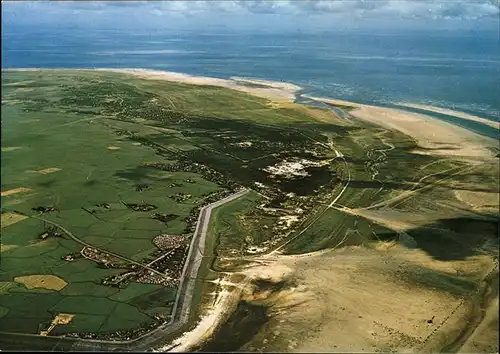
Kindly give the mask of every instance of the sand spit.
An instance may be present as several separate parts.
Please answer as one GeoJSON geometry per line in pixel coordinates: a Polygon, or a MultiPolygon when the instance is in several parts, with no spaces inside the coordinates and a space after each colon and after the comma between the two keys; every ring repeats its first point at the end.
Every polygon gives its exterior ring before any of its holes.
{"type": "MultiPolygon", "coordinates": [[[[421,148],[413,152],[421,154],[462,157],[467,159],[488,158],[493,157],[493,152],[487,147],[497,147],[497,142],[493,139],[481,136],[464,128],[425,115],[397,109],[367,105],[341,100],[315,97],[307,95],[302,96],[310,99],[335,105],[355,107],[349,114],[353,117],[404,133],[414,138],[421,148]]],[[[114,72],[128,74],[147,79],[163,80],[198,85],[204,85],[224,87],[266,98],[277,102],[290,103],[294,101],[300,87],[293,84],[256,79],[233,77],[229,79],[223,79],[200,76],[195,76],[181,73],[133,68],[121,69],[107,68],[85,69],[31,69],[9,69],[4,71],[28,71],[57,70],[98,71],[114,72]],[[266,87],[257,87],[245,86],[245,83],[266,87]]],[[[432,111],[453,115],[459,118],[477,121],[498,128],[498,124],[475,116],[438,107],[417,105],[404,103],[407,107],[422,108],[432,111]]]]}
{"type": "Polygon", "coordinates": [[[295,93],[301,88],[295,85],[286,83],[260,80],[236,79],[241,82],[254,83],[267,87],[263,88],[246,86],[242,84],[238,84],[236,80],[232,80],[190,75],[181,73],[143,69],[102,69],[95,69],[95,70],[102,71],[116,72],[135,75],[142,78],[162,80],[199,85],[204,85],[224,87],[244,92],[261,97],[281,101],[293,101],[295,98],[295,93]]]}
{"type": "Polygon", "coordinates": [[[76,69],[61,68],[57,69],[39,68],[18,68],[14,69],[3,69],[7,72],[26,71],[96,71],[113,72],[133,75],[145,79],[162,80],[190,84],[224,87],[248,93],[257,96],[277,101],[293,102],[295,99],[295,93],[301,89],[300,87],[289,83],[261,80],[240,78],[228,79],[224,79],[201,76],[197,76],[181,73],[148,69],[132,68],[122,68],[124,69],[110,68],[76,69]],[[268,87],[252,87],[237,83],[237,81],[241,82],[252,83],[268,87]]]}
{"type": "Polygon", "coordinates": [[[414,151],[415,153],[433,155],[461,157],[470,159],[485,158],[492,158],[493,152],[487,147],[493,147],[497,146],[497,142],[493,139],[481,136],[464,128],[421,114],[396,109],[366,105],[346,101],[308,96],[303,96],[310,99],[331,104],[349,106],[356,108],[348,113],[354,117],[389,129],[399,131],[415,139],[421,148],[414,151]]]}
{"type": "Polygon", "coordinates": [[[500,122],[496,122],[483,118],[463,112],[462,112],[440,107],[427,105],[402,102],[395,102],[396,105],[424,110],[432,112],[439,113],[452,116],[458,118],[474,121],[480,123],[487,125],[496,129],[500,129],[500,122]]]}

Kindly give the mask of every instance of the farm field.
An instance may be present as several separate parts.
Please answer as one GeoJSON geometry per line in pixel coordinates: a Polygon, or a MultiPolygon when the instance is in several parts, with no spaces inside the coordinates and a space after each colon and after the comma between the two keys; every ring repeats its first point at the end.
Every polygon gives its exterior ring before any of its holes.
{"type": "MultiPolygon", "coordinates": [[[[138,335],[140,329],[168,320],[187,243],[193,231],[199,206],[242,186],[256,190],[243,199],[227,205],[231,208],[244,202],[243,231],[248,235],[242,242],[231,234],[242,229],[235,223],[218,242],[217,252],[222,256],[259,254],[285,240],[295,225],[316,207],[316,200],[340,185],[340,164],[328,142],[358,129],[327,110],[289,105],[271,105],[268,100],[226,89],[140,79],[122,74],[86,71],[33,71],[29,72],[6,72],[2,77],[3,96],[2,101],[2,268],[0,273],[2,306],[0,331],[36,334],[48,329],[59,314],[68,314],[68,321],[51,327],[48,335],[71,335],[87,338],[111,338],[121,331],[129,336],[138,335]],[[148,278],[146,267],[167,251],[158,248],[154,241],[158,235],[182,235],[185,239],[159,271],[148,278]]],[[[354,141],[346,141],[345,148],[357,149],[354,141]]],[[[226,217],[225,213],[213,215],[217,219],[226,217]]]]}
{"type": "MultiPolygon", "coordinates": [[[[498,169],[492,168],[492,160],[473,161],[457,157],[418,153],[419,143],[408,135],[361,121],[342,118],[329,109],[275,101],[224,88],[145,79],[120,73],[84,70],[44,70],[2,73],[2,227],[0,283],[0,332],[128,342],[145,334],[174,318],[181,276],[201,208],[243,188],[249,192],[212,210],[203,254],[192,296],[192,313],[185,327],[191,328],[207,309],[215,308],[221,294],[235,293],[252,283],[256,291],[239,305],[225,327],[239,326],[239,315],[256,312],[254,335],[265,322],[266,296],[284,291],[286,280],[275,283],[266,278],[259,282],[247,274],[258,264],[267,265],[272,272],[275,262],[297,262],[329,252],[349,258],[349,252],[367,252],[375,260],[374,252],[385,252],[396,244],[422,252],[439,261],[458,262],[470,257],[493,257],[498,244],[497,221],[498,169]]],[[[446,291],[459,287],[463,293],[475,291],[476,284],[453,278],[446,283],[446,291]]],[[[442,275],[433,272],[433,281],[412,273],[407,276],[424,288],[442,275]]],[[[355,108],[341,108],[347,116],[355,108]]]]}

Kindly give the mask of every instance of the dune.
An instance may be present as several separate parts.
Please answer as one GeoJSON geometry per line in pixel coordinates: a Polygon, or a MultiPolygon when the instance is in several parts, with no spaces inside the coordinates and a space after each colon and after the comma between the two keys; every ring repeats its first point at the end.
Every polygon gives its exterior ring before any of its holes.
{"type": "Polygon", "coordinates": [[[423,352],[437,352],[455,339],[468,324],[467,317],[471,314],[470,302],[475,296],[468,287],[468,281],[478,283],[495,263],[489,256],[478,256],[467,259],[450,262],[436,260],[421,250],[410,250],[394,243],[388,243],[386,247],[367,248],[352,247],[336,250],[325,250],[297,256],[279,255],[259,257],[269,261],[265,265],[255,262],[239,273],[246,277],[243,288],[222,291],[215,303],[194,329],[186,333],[166,346],[156,349],[156,352],[192,350],[211,338],[217,337],[217,330],[234,310],[238,300],[267,307],[269,319],[247,343],[237,350],[247,352],[358,352],[362,351],[423,352]],[[282,285],[273,289],[257,289],[255,280],[282,285]],[[467,275],[459,286],[455,280],[458,273],[467,275]]]}

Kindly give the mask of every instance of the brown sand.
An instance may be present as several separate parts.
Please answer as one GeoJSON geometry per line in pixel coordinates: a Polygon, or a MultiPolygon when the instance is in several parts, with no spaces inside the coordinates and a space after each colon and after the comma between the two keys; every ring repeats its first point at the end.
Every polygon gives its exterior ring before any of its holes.
{"type": "Polygon", "coordinates": [[[499,348],[498,344],[499,322],[499,299],[498,296],[494,299],[493,299],[487,308],[484,319],[461,348],[460,347],[459,353],[498,353],[499,348]]]}
{"type": "Polygon", "coordinates": [[[424,348],[435,352],[442,343],[434,343],[434,333],[441,331],[446,338],[448,329],[442,324],[465,325],[463,316],[467,314],[467,308],[461,308],[461,297],[467,295],[467,289],[452,288],[448,292],[442,285],[446,278],[455,278],[458,271],[469,274],[480,273],[474,276],[479,279],[494,263],[489,257],[477,257],[466,261],[448,262],[438,262],[419,250],[410,250],[393,244],[373,250],[354,247],[307,258],[294,259],[290,257],[283,258],[280,262],[294,270],[293,278],[298,282],[292,287],[267,301],[271,306],[272,320],[244,349],[307,352],[342,351],[373,351],[377,350],[412,351],[424,348]],[[426,283],[417,283],[423,278],[426,283]],[[456,318],[449,317],[453,313],[456,318]],[[431,318],[432,324],[427,323],[431,318]]]}
{"type": "Polygon", "coordinates": [[[334,111],[320,109],[290,102],[280,101],[282,102],[270,101],[269,103],[269,107],[276,108],[287,108],[301,111],[313,118],[319,121],[336,124],[337,125],[351,125],[348,121],[339,117],[334,111]]]}
{"type": "Polygon", "coordinates": [[[420,104],[416,104],[400,102],[396,102],[396,104],[402,106],[411,108],[415,108],[432,112],[446,114],[457,118],[464,119],[481,123],[500,130],[500,122],[496,122],[483,118],[463,112],[453,110],[434,106],[420,104]]]}
{"type": "Polygon", "coordinates": [[[72,321],[75,316],[74,314],[69,314],[61,313],[56,315],[54,319],[48,329],[44,331],[41,331],[40,334],[42,336],[46,336],[58,325],[66,325],[70,323],[72,321]]]}
{"type": "Polygon", "coordinates": [[[487,147],[495,147],[497,144],[495,140],[490,138],[484,137],[468,130],[457,126],[422,114],[414,113],[396,109],[365,105],[346,101],[306,96],[311,99],[328,103],[355,107],[355,109],[349,112],[353,117],[372,123],[379,125],[388,129],[399,131],[415,139],[422,150],[418,149],[416,153],[423,154],[462,157],[471,159],[478,158],[492,158],[493,152],[487,147]]]}
{"type": "Polygon", "coordinates": [[[114,146],[108,146],[107,149],[110,150],[118,150],[122,148],[115,146],[114,146]]]}
{"type": "MultiPolygon", "coordinates": [[[[327,252],[323,251],[299,256],[273,256],[266,265],[255,265],[242,272],[248,279],[235,288],[228,280],[215,305],[194,330],[174,342],[182,345],[173,351],[184,351],[190,349],[214,333],[217,323],[224,320],[235,307],[239,299],[255,304],[268,306],[270,319],[251,340],[239,350],[245,351],[340,352],[364,351],[435,352],[454,340],[466,325],[470,311],[465,300],[474,294],[474,287],[466,284],[478,284],[495,262],[488,256],[479,256],[461,261],[436,261],[420,250],[409,250],[394,243],[382,243],[376,248],[351,247],[327,252]],[[265,280],[272,283],[283,282],[287,285],[279,290],[257,291],[251,284],[252,279],[265,280]],[[460,285],[456,279],[467,285],[460,285]]],[[[169,345],[157,351],[166,351],[169,345]]]]}
{"type": "Polygon", "coordinates": [[[204,85],[224,87],[244,92],[261,97],[282,101],[293,101],[295,97],[295,92],[301,89],[297,86],[292,84],[262,80],[254,80],[238,78],[238,81],[255,82],[269,87],[263,88],[251,87],[239,84],[234,80],[221,79],[201,76],[194,76],[186,74],[172,72],[143,69],[96,69],[94,70],[116,72],[130,74],[143,78],[161,80],[199,85],[204,85]]]}
{"type": "Polygon", "coordinates": [[[455,190],[454,193],[458,200],[465,203],[470,206],[474,209],[490,209],[495,212],[498,212],[499,208],[499,197],[498,193],[494,192],[468,191],[470,190],[455,190]]]}

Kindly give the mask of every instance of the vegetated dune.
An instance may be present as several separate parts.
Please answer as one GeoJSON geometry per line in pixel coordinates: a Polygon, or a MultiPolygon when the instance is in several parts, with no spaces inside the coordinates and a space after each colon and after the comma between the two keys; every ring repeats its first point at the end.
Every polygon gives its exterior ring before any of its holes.
{"type": "Polygon", "coordinates": [[[396,130],[414,138],[421,148],[415,151],[416,153],[432,155],[451,156],[471,159],[484,158],[492,158],[493,152],[487,147],[497,147],[497,142],[493,139],[481,136],[471,131],[426,115],[396,109],[366,105],[346,101],[308,96],[304,96],[314,100],[329,103],[335,105],[347,106],[355,108],[348,113],[354,117],[392,130],[396,130]]]}

